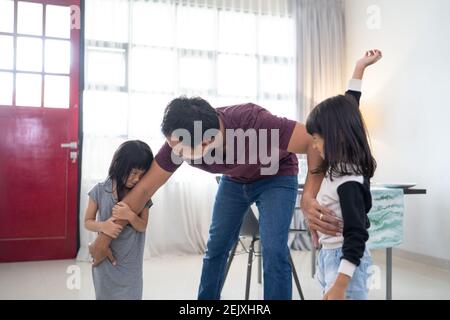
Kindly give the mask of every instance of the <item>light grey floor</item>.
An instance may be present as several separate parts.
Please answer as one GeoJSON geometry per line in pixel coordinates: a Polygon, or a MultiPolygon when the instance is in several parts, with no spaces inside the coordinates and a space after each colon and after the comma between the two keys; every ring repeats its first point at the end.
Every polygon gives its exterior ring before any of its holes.
{"type": "MultiPolygon", "coordinates": [[[[88,263],[71,260],[12,263],[0,263],[0,299],[94,299],[94,294],[91,276],[91,268],[88,263]]],[[[144,299],[196,299],[202,261],[202,256],[198,255],[191,256],[175,256],[155,257],[144,262],[144,299]]],[[[422,264],[394,257],[393,280],[393,299],[450,299],[450,272],[446,270],[435,268],[422,264]]],[[[244,299],[245,281],[247,255],[240,255],[235,258],[223,291],[223,299],[244,299]]],[[[316,281],[311,276],[310,253],[292,251],[293,258],[298,271],[306,299],[321,299],[321,293],[316,281]]],[[[375,266],[373,270],[376,275],[373,288],[369,295],[370,299],[385,299],[384,251],[377,251],[373,253],[375,266]]],[[[255,260],[250,299],[262,299],[262,286],[257,283],[257,265],[255,260]]],[[[294,300],[299,298],[294,286],[294,300]]]]}

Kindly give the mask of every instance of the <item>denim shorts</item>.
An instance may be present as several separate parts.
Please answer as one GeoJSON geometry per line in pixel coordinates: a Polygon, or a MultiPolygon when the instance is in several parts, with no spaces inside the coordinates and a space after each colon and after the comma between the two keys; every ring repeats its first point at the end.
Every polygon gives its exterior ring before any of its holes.
{"type": "MultiPolygon", "coordinates": [[[[338,248],[334,249],[321,249],[318,256],[318,269],[316,273],[316,276],[322,289],[324,294],[329,290],[336,280],[342,255],[342,248],[338,248]]],[[[346,299],[353,300],[367,300],[369,288],[368,282],[370,274],[368,269],[372,265],[372,261],[369,250],[366,248],[360,264],[355,270],[355,271],[347,289],[346,295],[346,299]]]]}

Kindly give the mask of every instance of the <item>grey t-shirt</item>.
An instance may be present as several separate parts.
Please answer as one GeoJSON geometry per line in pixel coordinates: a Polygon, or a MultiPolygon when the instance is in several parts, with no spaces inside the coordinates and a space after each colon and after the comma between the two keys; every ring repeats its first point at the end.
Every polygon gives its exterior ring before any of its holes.
{"type": "MultiPolygon", "coordinates": [[[[113,266],[107,258],[98,266],[92,269],[94,286],[97,300],[127,299],[131,299],[135,300],[142,299],[143,277],[143,267],[142,269],[145,238],[145,232],[137,232],[131,225],[127,225],[123,229],[117,239],[112,240],[110,247],[114,256],[117,261],[117,265],[113,266]]],[[[112,209],[117,202],[113,193],[113,182],[109,179],[99,183],[90,190],[88,195],[98,205],[97,221],[106,221],[112,216],[112,209]]],[[[153,205],[150,199],[144,207],[149,208],[153,205]]]]}

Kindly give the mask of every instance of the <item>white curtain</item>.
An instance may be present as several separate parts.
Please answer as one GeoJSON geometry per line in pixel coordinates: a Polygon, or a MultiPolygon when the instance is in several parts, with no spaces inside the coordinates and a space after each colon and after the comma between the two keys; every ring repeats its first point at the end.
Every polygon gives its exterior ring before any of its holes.
{"type": "MultiPolygon", "coordinates": [[[[142,1],[120,0],[90,0],[86,2],[85,42],[86,74],[83,107],[83,154],[81,188],[80,221],[83,221],[88,189],[105,178],[113,153],[120,143],[128,139],[140,139],[148,143],[156,155],[164,139],[160,132],[160,125],[164,108],[171,99],[180,95],[201,96],[209,101],[215,107],[252,101],[265,107],[275,114],[294,119],[297,115],[296,98],[296,62],[295,23],[290,0],[180,0],[142,1]]],[[[153,197],[154,206],[151,208],[146,243],[146,256],[168,254],[201,253],[205,248],[217,184],[214,176],[184,164],[164,186],[153,197]]],[[[86,231],[81,223],[80,230],[81,238],[78,259],[88,260],[87,245],[96,235],[86,231]]]]}
{"type": "Polygon", "coordinates": [[[298,89],[297,93],[299,106],[299,118],[304,121],[313,107],[323,100],[334,95],[343,93],[345,82],[344,76],[345,72],[345,35],[344,0],[298,0],[293,2],[296,19],[298,61],[297,66],[298,70],[297,77],[298,89]]]}
{"type": "MultiPolygon", "coordinates": [[[[298,117],[301,122],[305,122],[309,113],[318,103],[327,98],[344,92],[345,78],[345,35],[344,0],[296,0],[292,2],[295,17],[297,33],[296,37],[297,51],[297,89],[298,117]]],[[[305,233],[297,234],[291,247],[292,249],[307,250],[311,249],[310,238],[305,233]]],[[[306,229],[301,211],[294,215],[293,224],[295,228],[306,229]]],[[[304,174],[307,170],[306,163],[303,159],[300,163],[305,167],[300,172],[304,174]]]]}

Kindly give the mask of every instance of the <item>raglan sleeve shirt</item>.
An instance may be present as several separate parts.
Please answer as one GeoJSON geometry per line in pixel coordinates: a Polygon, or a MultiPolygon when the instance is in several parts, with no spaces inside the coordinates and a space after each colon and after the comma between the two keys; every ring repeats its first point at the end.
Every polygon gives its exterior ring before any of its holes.
{"type": "Polygon", "coordinates": [[[352,277],[355,270],[359,265],[360,261],[364,254],[366,243],[369,237],[368,230],[369,224],[367,213],[370,209],[371,205],[370,186],[354,181],[349,181],[340,185],[337,190],[339,198],[344,226],[343,231],[344,243],[343,241],[341,262],[339,267],[338,272],[352,277]]]}

